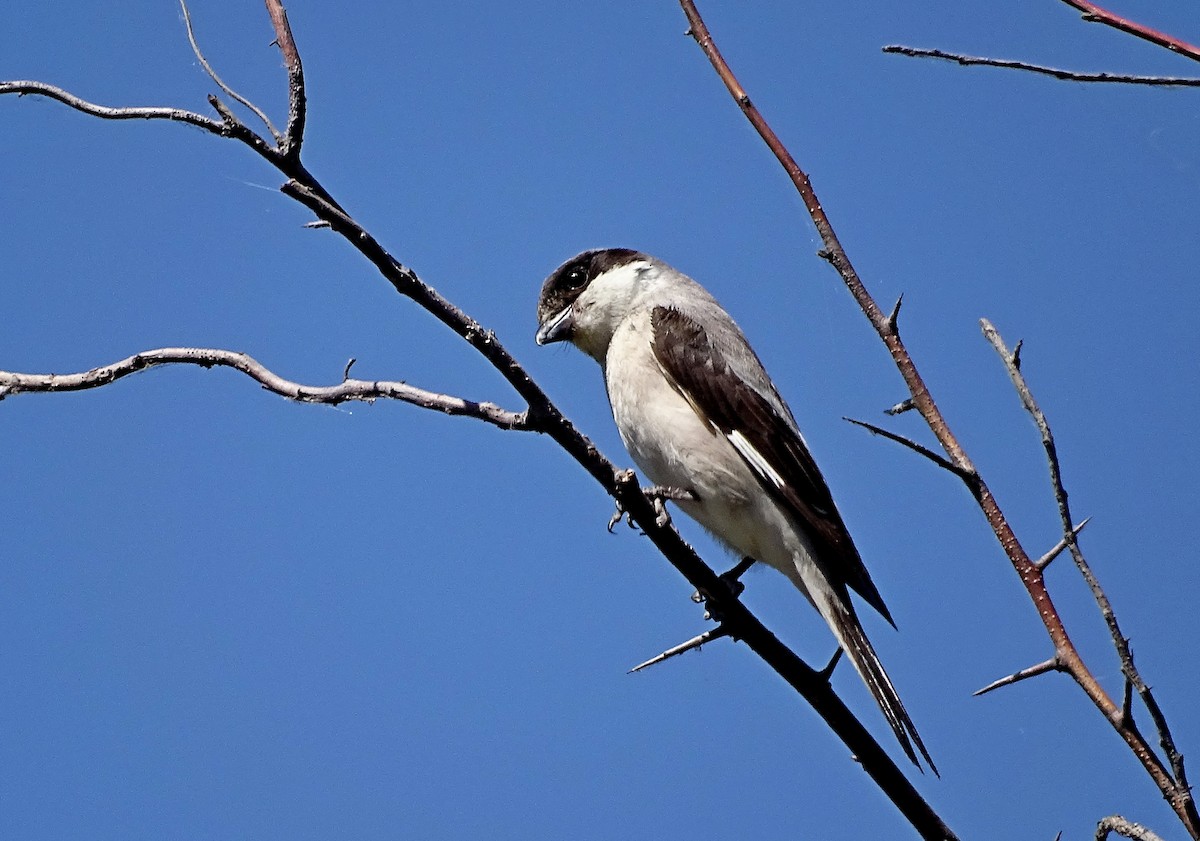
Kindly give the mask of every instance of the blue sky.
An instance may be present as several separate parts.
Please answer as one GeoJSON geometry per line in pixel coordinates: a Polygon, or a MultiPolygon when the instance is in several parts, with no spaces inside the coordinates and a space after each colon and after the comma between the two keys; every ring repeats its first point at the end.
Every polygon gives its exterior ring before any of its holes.
{"type": "MultiPolygon", "coordinates": [[[[233,373],[174,367],[86,393],[0,401],[0,508],[6,521],[0,567],[0,826],[10,839],[215,839],[904,838],[908,830],[818,719],[743,647],[725,642],[634,677],[628,667],[703,628],[688,585],[632,531],[604,532],[612,503],[550,441],[390,404],[334,408],[291,405],[233,373]]],[[[976,700],[972,690],[1051,654],[1028,599],[963,488],[923,461],[840,420],[858,416],[928,441],[916,417],[881,418],[905,391],[886,354],[827,265],[795,193],[712,75],[674,3],[289,3],[309,79],[308,167],[392,252],[494,331],[610,457],[625,463],[595,365],[571,349],[534,347],[534,302],[542,278],[583,247],[624,244],[654,253],[705,283],[742,323],[798,417],[899,629],[868,619],[868,629],[944,776],[917,785],[963,838],[1089,838],[1096,819],[1117,811],[1168,836],[1181,833],[1157,792],[1088,702],[1063,676],[1049,676],[976,700]]],[[[904,43],[1101,71],[1194,75],[1187,61],[1092,24],[1053,0],[806,4],[706,2],[700,8],[751,95],[808,171],[859,272],[882,303],[906,294],[902,331],[939,402],[1034,555],[1058,539],[1038,438],[977,326],[983,316],[1025,347],[1025,371],[1055,429],[1075,512],[1095,518],[1082,540],[1187,755],[1199,755],[1194,503],[1198,489],[1195,212],[1199,110],[1195,92],[1092,86],[881,55],[883,44],[904,43]]],[[[503,382],[441,327],[396,295],[351,250],[276,191],[281,179],[246,149],[179,125],[98,122],[43,100],[0,98],[4,306],[0,369],[79,371],[152,347],[189,344],[243,350],[295,381],[335,383],[351,356],[358,376],[393,379],[521,409],[503,382]]],[[[11,4],[0,15],[0,78],[40,78],[102,103],[176,105],[204,111],[209,84],[190,52],[173,3],[100,4],[11,4]]],[[[283,121],[286,84],[259,4],[195,0],[196,31],[221,76],[283,121]]],[[[805,658],[823,664],[833,643],[800,595],[770,570],[749,575],[746,601],[805,658]]],[[[1089,596],[1068,563],[1057,564],[1050,582],[1076,639],[1112,693],[1121,680],[1089,596]]],[[[1192,3],[1128,1],[1118,11],[1195,41],[1200,17],[1192,3]]],[[[834,685],[890,750],[890,734],[856,677],[843,668],[834,685]]],[[[678,524],[715,567],[727,559],[682,516],[678,524]]]]}

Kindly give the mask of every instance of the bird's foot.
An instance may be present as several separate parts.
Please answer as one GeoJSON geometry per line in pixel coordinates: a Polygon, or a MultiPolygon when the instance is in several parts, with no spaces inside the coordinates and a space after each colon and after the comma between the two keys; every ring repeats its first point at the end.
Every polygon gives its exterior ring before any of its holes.
{"type": "MultiPolygon", "coordinates": [[[[643,488],[642,492],[651,500],[656,514],[656,525],[661,528],[665,528],[672,521],[666,507],[666,501],[698,501],[699,497],[695,492],[687,489],[657,485],[643,488]]],[[[627,519],[628,513],[618,499],[616,506],[616,510],[607,525],[608,532],[612,533],[614,528],[623,518],[627,519]]],[[[628,520],[630,527],[635,527],[632,520],[628,520]]]]}
{"type": "Polygon", "coordinates": [[[693,491],[689,489],[656,485],[642,489],[643,493],[652,501],[656,515],[656,524],[661,528],[666,527],[671,521],[670,516],[666,508],[666,501],[699,501],[699,496],[693,491]]]}
{"type": "MultiPolygon", "coordinates": [[[[740,581],[740,577],[756,562],[754,558],[747,556],[737,563],[734,567],[718,576],[719,580],[724,584],[730,594],[734,597],[739,596],[745,589],[745,585],[740,581]]],[[[710,601],[706,595],[697,590],[690,596],[694,602],[699,604],[710,601]]],[[[705,615],[705,619],[713,619],[720,622],[721,618],[718,612],[710,605],[705,615]]]]}

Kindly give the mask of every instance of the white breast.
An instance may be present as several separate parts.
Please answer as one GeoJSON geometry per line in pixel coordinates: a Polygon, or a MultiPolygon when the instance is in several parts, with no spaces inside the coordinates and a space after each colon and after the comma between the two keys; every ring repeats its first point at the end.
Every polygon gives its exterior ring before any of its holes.
{"type": "Polygon", "coordinates": [[[660,368],[652,350],[649,312],[625,320],[614,334],[605,362],[605,377],[614,418],[624,444],[644,477],[654,484],[693,491],[701,498],[698,502],[681,502],[678,506],[739,555],[755,557],[795,578],[797,554],[807,555],[807,541],[799,534],[784,511],[774,503],[728,439],[703,421],[684,396],[675,389],[660,368]]]}

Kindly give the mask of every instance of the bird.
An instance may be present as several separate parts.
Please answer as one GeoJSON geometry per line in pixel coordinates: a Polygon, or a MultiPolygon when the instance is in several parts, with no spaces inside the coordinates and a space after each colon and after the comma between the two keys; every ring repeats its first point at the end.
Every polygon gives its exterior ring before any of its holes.
{"type": "Polygon", "coordinates": [[[703,286],[663,261],[631,248],[606,248],[587,250],[564,262],[543,282],[537,306],[536,344],[570,343],[600,364],[618,433],[634,462],[659,493],[669,499],[739,557],[762,562],[782,572],[818,611],[880,708],[908,759],[921,769],[914,747],[935,775],[937,770],[864,630],[849,594],[853,591],[895,628],[894,620],[870,576],[792,414],[738,325],[703,286]]]}

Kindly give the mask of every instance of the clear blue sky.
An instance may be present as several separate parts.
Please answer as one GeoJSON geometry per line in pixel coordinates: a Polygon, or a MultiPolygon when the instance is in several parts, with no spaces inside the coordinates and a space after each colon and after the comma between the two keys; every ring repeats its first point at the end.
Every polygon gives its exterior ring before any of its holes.
{"type": "MultiPolygon", "coordinates": [[[[178,367],[141,375],[95,392],[0,401],[0,834],[9,839],[320,839],[905,838],[912,834],[808,708],[743,647],[725,642],[635,677],[628,667],[703,628],[688,585],[632,531],[605,532],[611,501],[550,442],[396,404],[334,408],[290,405],[236,374],[178,367]]],[[[977,700],[972,690],[1051,654],[1031,605],[963,488],[925,462],[840,420],[860,416],[927,440],[916,417],[881,418],[906,393],[884,351],[829,268],[793,190],[719,86],[671,0],[603,3],[292,3],[288,7],[309,77],[308,165],[349,210],[419,274],[495,331],[609,457],[625,462],[595,366],[576,352],[533,345],[535,296],[545,274],[583,247],[627,244],[656,254],[703,281],[740,320],[793,407],[901,631],[869,619],[870,632],[944,776],[917,784],[963,838],[1090,838],[1095,819],[1117,811],[1175,838],[1180,829],[1134,760],[1066,677],[1050,676],[977,700]]],[[[976,323],[983,316],[1025,347],[1025,369],[1057,433],[1076,513],[1094,518],[1083,541],[1189,758],[1200,757],[1195,499],[1200,491],[1196,254],[1200,93],[1077,84],[881,55],[894,42],[1117,72],[1195,74],[1188,62],[1093,24],[1053,0],[807,4],[708,2],[701,9],[751,94],[808,171],[862,276],[883,303],[906,294],[902,330],[936,396],[1034,555],[1053,544],[1058,526],[1037,437],[976,323]]],[[[245,149],[181,125],[98,122],[43,100],[0,98],[0,236],[4,257],[0,369],[79,371],[155,346],[194,345],[244,349],[287,378],[334,383],[351,356],[357,372],[522,408],[501,380],[329,233],[303,229],[308,214],[276,191],[281,178],[245,149]]],[[[190,53],[177,6],[161,3],[9,3],[0,15],[0,78],[42,78],[105,104],[177,105],[203,111],[210,85],[190,53]]],[[[285,80],[259,3],[195,0],[196,31],[223,77],[283,121],[285,80]]],[[[804,657],[824,663],[832,640],[798,593],[771,571],[750,574],[747,602],[804,657]]],[[[1050,576],[1064,613],[1106,687],[1119,693],[1120,675],[1086,590],[1065,561],[1050,576]]],[[[1196,40],[1200,14],[1191,2],[1123,2],[1120,11],[1196,40]]],[[[891,736],[856,676],[843,668],[835,685],[889,749],[891,736]]],[[[676,518],[715,567],[727,562],[695,526],[676,518]]]]}

